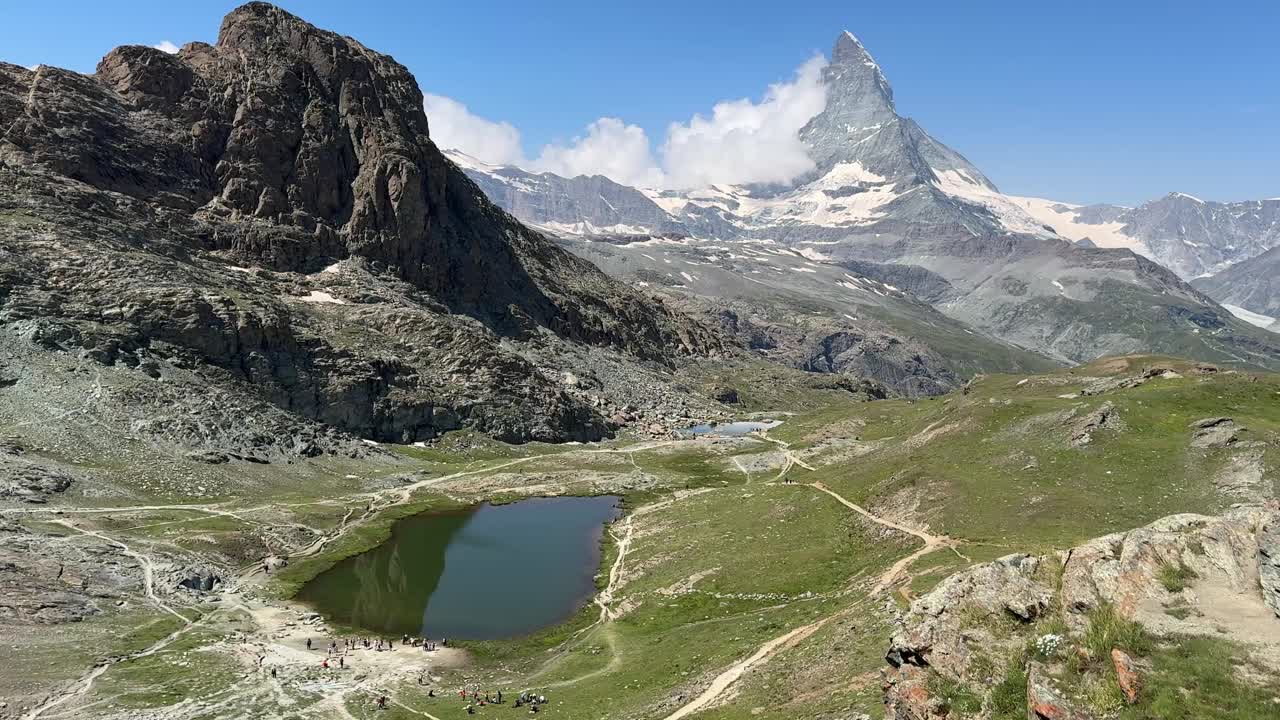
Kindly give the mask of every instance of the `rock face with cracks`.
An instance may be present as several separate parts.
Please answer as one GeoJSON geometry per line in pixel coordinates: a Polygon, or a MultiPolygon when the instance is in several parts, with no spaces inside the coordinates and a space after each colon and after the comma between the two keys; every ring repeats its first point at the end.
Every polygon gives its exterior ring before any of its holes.
{"type": "Polygon", "coordinates": [[[215,44],[191,43],[173,55],[140,45],[116,48],[88,76],[49,67],[0,67],[0,256],[0,329],[52,352],[80,353],[102,364],[123,363],[158,381],[173,367],[202,369],[211,382],[245,385],[283,410],[372,439],[405,442],[468,426],[510,441],[596,439],[610,431],[602,416],[520,352],[520,344],[601,346],[638,361],[668,365],[681,356],[714,354],[722,348],[717,333],[606,277],[497,209],[431,142],[421,92],[410,73],[393,59],[264,3],[250,3],[227,15],[215,44]]]}
{"type": "MultiPolygon", "coordinates": [[[[1183,514],[1166,517],[1147,526],[1102,537],[1072,549],[1043,556],[1010,555],[951,576],[927,594],[915,600],[899,621],[885,659],[894,669],[886,686],[886,706],[899,713],[890,717],[919,717],[928,672],[984,691],[990,660],[1007,658],[1027,640],[1016,633],[998,632],[996,626],[1028,627],[1046,612],[1060,611],[1071,633],[1088,629],[1090,612],[1105,605],[1161,634],[1223,636],[1251,646],[1266,663],[1280,663],[1280,643],[1275,643],[1280,620],[1262,619],[1275,627],[1263,628],[1243,623],[1241,617],[1266,617],[1265,607],[1280,617],[1280,511],[1273,505],[1240,505],[1217,517],[1183,514]],[[1173,566],[1195,580],[1184,588],[1171,588],[1161,582],[1162,570],[1173,566]],[[1177,602],[1199,608],[1200,613],[1177,618],[1164,611],[1177,602]]],[[[1028,718],[1086,717],[1066,702],[1043,667],[1032,662],[1028,672],[1028,718]]],[[[1124,667],[1122,689],[1131,703],[1141,688],[1134,660],[1122,652],[1104,660],[1124,667]]]]}

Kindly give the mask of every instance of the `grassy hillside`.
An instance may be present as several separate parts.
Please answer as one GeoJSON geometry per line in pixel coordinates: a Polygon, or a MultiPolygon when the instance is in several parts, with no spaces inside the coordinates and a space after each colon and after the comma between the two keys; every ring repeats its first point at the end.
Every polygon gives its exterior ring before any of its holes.
{"type": "MultiPolygon", "coordinates": [[[[146,553],[195,548],[193,533],[224,556],[262,520],[314,528],[286,573],[268,579],[246,570],[247,593],[203,613],[199,628],[142,661],[114,665],[72,705],[104,707],[119,714],[172,704],[174,683],[238,672],[242,679],[214,692],[207,713],[183,711],[174,717],[274,716],[286,707],[326,716],[451,718],[467,716],[456,690],[464,685],[507,694],[534,687],[552,701],[542,712],[560,718],[665,718],[683,708],[700,718],[827,718],[882,713],[880,679],[894,613],[956,571],[1009,553],[1063,548],[1181,511],[1211,514],[1240,501],[1220,480],[1243,453],[1261,463],[1263,483],[1249,491],[1273,498],[1280,429],[1280,377],[1212,369],[1173,359],[1144,356],[1111,359],[1041,375],[979,376],[961,392],[929,400],[858,401],[848,391],[761,377],[761,366],[730,366],[694,380],[743,386],[746,406],[786,420],[765,437],[651,441],[513,449],[472,439],[436,448],[401,448],[407,479],[370,484],[359,494],[334,493],[326,483],[310,498],[294,495],[287,506],[262,497],[218,506],[238,518],[147,509],[104,518],[66,508],[64,516],[146,553]],[[384,536],[394,518],[420,508],[530,495],[603,493],[623,494],[627,514],[609,529],[598,585],[602,597],[564,625],[522,639],[465,644],[452,660],[417,653],[352,656],[353,671],[324,671],[300,646],[303,633],[326,638],[325,632],[281,624],[295,611],[274,597],[384,536]],[[1232,417],[1234,438],[1222,447],[1194,447],[1192,422],[1211,417],[1232,417]],[[247,637],[280,673],[273,678],[236,653],[236,637],[247,637]],[[386,692],[396,700],[387,711],[376,711],[372,700],[386,692]],[[939,540],[935,550],[917,554],[923,536],[939,540]],[[317,548],[311,538],[338,535],[317,548]],[[1106,406],[1105,422],[1088,424],[1106,406]]],[[[1245,652],[1228,642],[1157,638],[1150,653],[1153,688],[1192,682],[1202,704],[1241,687],[1194,664],[1245,652]]],[[[961,688],[934,688],[960,714],[972,701],[961,688]]],[[[509,705],[476,709],[482,715],[510,715],[509,705]]],[[[1125,717],[1161,717],[1155,704],[1125,717]]],[[[21,521],[37,532],[41,518],[26,514],[21,521]]],[[[1249,709],[1216,717],[1259,717],[1249,709]]],[[[35,658],[62,650],[33,648],[35,658]]],[[[1162,690],[1149,703],[1171,702],[1162,690]]]]}

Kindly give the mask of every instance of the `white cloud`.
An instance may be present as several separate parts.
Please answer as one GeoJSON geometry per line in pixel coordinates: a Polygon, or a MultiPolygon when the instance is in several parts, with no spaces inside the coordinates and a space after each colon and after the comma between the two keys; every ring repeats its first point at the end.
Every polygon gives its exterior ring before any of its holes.
{"type": "Polygon", "coordinates": [[[569,177],[586,174],[602,174],[618,182],[648,186],[660,185],[662,175],[651,155],[650,142],[642,129],[613,118],[602,118],[588,125],[585,135],[573,139],[571,143],[546,145],[536,159],[526,158],[519,130],[507,122],[488,120],[473,113],[463,104],[444,96],[425,94],[423,104],[428,116],[431,137],[440,148],[459,150],[485,162],[500,165],[515,165],[533,171],[550,172],[569,177]]]}
{"type": "Polygon", "coordinates": [[[814,167],[797,132],[825,106],[825,90],[820,81],[825,59],[819,54],[802,65],[791,81],[770,85],[760,102],[744,99],[716,103],[709,118],[697,114],[686,123],[671,123],[661,149],[662,164],[655,160],[651,142],[642,128],[608,116],[589,124],[584,133],[569,142],[544,146],[534,160],[525,156],[518,128],[507,122],[487,120],[470,112],[463,104],[444,96],[426,95],[424,105],[429,118],[432,137],[441,148],[459,150],[489,163],[511,165],[568,176],[600,174],[620,183],[639,186],[688,188],[716,184],[735,184],[755,182],[785,182],[814,167]]]}
{"type": "Polygon", "coordinates": [[[821,82],[821,72],[827,61],[819,54],[800,67],[791,82],[772,84],[759,104],[747,99],[722,102],[714,105],[710,119],[696,114],[687,124],[674,123],[670,126],[662,152],[670,186],[695,187],[716,183],[785,182],[811,169],[814,165],[798,135],[798,131],[825,107],[825,89],[821,82]]]}
{"type": "Polygon", "coordinates": [[[652,156],[649,139],[643,129],[635,125],[629,125],[616,118],[604,117],[590,124],[585,135],[574,138],[570,145],[546,145],[530,168],[538,171],[549,172],[568,177],[599,174],[623,184],[645,187],[663,186],[663,173],[652,156]]]}
{"type": "Polygon", "coordinates": [[[168,40],[161,40],[163,41],[151,46],[154,48],[170,54],[175,54],[179,51],[180,47],[168,40]]]}
{"type": "Polygon", "coordinates": [[[428,116],[431,137],[441,149],[456,149],[489,163],[504,165],[526,165],[519,131],[509,123],[491,121],[471,113],[466,106],[448,97],[426,94],[424,98],[424,107],[428,116]]]}

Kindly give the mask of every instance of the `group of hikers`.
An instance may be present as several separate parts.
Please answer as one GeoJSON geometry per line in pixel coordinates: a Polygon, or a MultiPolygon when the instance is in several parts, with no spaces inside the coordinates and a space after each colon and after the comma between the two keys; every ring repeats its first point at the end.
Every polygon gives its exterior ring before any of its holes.
{"type": "MultiPolygon", "coordinates": [[[[330,640],[325,647],[326,655],[321,662],[321,667],[326,670],[335,667],[331,661],[336,657],[336,668],[345,668],[346,655],[353,650],[362,649],[378,651],[395,649],[395,639],[361,637],[330,640]]],[[[459,689],[459,697],[466,703],[465,710],[468,715],[477,713],[477,709],[490,705],[505,705],[505,700],[503,691],[480,693],[479,686],[459,689]]],[[[538,713],[547,702],[547,696],[524,690],[514,701],[512,708],[528,708],[529,713],[538,713]]],[[[406,633],[400,638],[402,647],[420,647],[427,652],[448,646],[448,639],[442,639],[438,642],[425,637],[410,636],[406,633]]],[[[391,701],[387,695],[381,694],[373,701],[379,710],[386,709],[391,701]]],[[[429,684],[428,672],[424,669],[418,678],[418,685],[429,684]]],[[[306,638],[305,644],[307,651],[318,649],[311,638],[306,638]]],[[[435,689],[429,689],[428,698],[437,698],[435,689]]],[[[271,669],[272,677],[276,677],[276,667],[271,669]]]]}
{"type": "MultiPolygon", "coordinates": [[[[500,705],[504,703],[504,695],[500,690],[494,695],[487,692],[482,697],[478,688],[473,688],[469,691],[465,688],[459,690],[459,695],[463,701],[468,703],[465,707],[467,714],[475,714],[477,707],[484,707],[488,705],[500,705]]],[[[537,694],[530,691],[525,691],[520,693],[514,703],[513,708],[529,707],[529,713],[537,713],[542,705],[547,703],[547,696],[537,694]]]]}
{"type": "MultiPolygon", "coordinates": [[[[500,690],[495,693],[486,692],[482,697],[477,686],[471,689],[463,688],[459,690],[459,697],[466,703],[465,710],[467,714],[472,715],[480,708],[491,705],[504,705],[504,694],[500,690]]],[[[530,691],[523,691],[517,698],[512,707],[517,708],[528,707],[530,713],[538,713],[541,706],[547,703],[547,696],[537,694],[530,691]]],[[[384,694],[376,698],[375,705],[380,709],[386,709],[389,701],[388,697],[384,694]]],[[[437,697],[433,688],[428,693],[429,698],[437,697]]],[[[419,679],[419,685],[424,683],[425,673],[419,679]]]]}
{"type": "MultiPolygon", "coordinates": [[[[353,650],[363,648],[380,652],[384,650],[395,650],[394,639],[359,637],[339,640],[331,640],[326,647],[326,656],[321,662],[321,669],[329,669],[334,666],[331,661],[336,655],[337,661],[336,668],[345,668],[345,658],[347,653],[353,650]]],[[[427,652],[433,651],[439,648],[448,646],[447,638],[436,642],[424,637],[410,636],[405,633],[402,637],[402,647],[420,647],[427,652]]],[[[307,638],[305,642],[307,651],[315,649],[312,638],[307,638]]],[[[275,672],[273,668],[273,677],[275,672]]]]}
{"type": "MultiPolygon", "coordinates": [[[[394,639],[360,637],[358,638],[344,638],[340,643],[337,639],[330,641],[327,647],[328,655],[340,654],[346,651],[362,648],[378,651],[395,649],[394,639]]],[[[406,633],[402,638],[402,647],[421,647],[425,651],[433,651],[439,648],[448,646],[448,639],[444,638],[438,643],[424,637],[410,636],[406,633]]],[[[311,638],[305,640],[307,650],[313,650],[313,642],[311,638]]]]}

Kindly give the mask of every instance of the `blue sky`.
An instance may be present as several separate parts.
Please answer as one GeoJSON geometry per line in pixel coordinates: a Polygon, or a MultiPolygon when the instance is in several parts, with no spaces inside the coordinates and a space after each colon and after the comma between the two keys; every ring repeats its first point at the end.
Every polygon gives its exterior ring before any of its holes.
{"type": "MultiPolygon", "coordinates": [[[[321,1],[279,3],[308,20],[393,55],[415,73],[424,91],[458,100],[477,116],[513,124],[529,157],[548,143],[570,144],[600,117],[615,117],[640,129],[656,151],[672,122],[684,123],[721,101],[761,97],[770,83],[787,82],[814,53],[827,53],[839,30],[853,30],[880,63],[894,88],[900,113],[916,118],[929,132],[969,157],[1006,192],[1081,202],[1106,201],[1136,203],[1176,189],[1212,200],[1280,197],[1280,51],[1280,3],[1268,2],[970,2],[713,2],[650,0],[641,3],[441,1],[321,1]]],[[[214,40],[221,17],[238,2],[6,2],[0,32],[0,59],[27,65],[46,63],[87,72],[116,44],[214,40]]]]}

